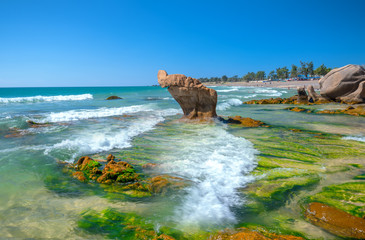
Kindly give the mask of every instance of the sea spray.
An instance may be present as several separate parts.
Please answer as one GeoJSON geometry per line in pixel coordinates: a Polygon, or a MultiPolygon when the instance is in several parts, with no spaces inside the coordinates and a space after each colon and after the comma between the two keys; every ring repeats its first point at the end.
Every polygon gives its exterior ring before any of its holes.
{"type": "Polygon", "coordinates": [[[0,98],[0,103],[25,103],[40,102],[44,102],[63,101],[78,101],[82,100],[93,99],[93,95],[91,94],[81,94],[79,95],[65,95],[49,96],[45,96],[37,95],[39,96],[22,97],[4,98],[0,98]]]}
{"type": "Polygon", "coordinates": [[[233,207],[243,204],[242,196],[239,196],[238,189],[244,186],[255,178],[248,173],[255,168],[256,164],[255,154],[257,153],[252,144],[243,138],[236,137],[217,126],[202,125],[197,127],[193,127],[188,134],[185,129],[184,134],[174,138],[173,145],[174,153],[164,157],[165,161],[164,168],[169,174],[175,174],[191,181],[192,185],[185,189],[185,194],[182,199],[180,205],[176,208],[174,220],[180,224],[184,228],[196,227],[200,225],[212,225],[219,224],[223,225],[236,222],[235,214],[232,210],[233,207]]]}
{"type": "Polygon", "coordinates": [[[218,104],[216,109],[219,110],[223,111],[228,109],[232,106],[237,106],[242,105],[242,101],[240,99],[234,98],[232,99],[228,99],[228,100],[218,104]]]}
{"type": "Polygon", "coordinates": [[[44,123],[65,122],[77,121],[87,119],[95,118],[99,118],[129,114],[135,113],[143,111],[153,111],[154,109],[146,105],[135,105],[133,106],[129,106],[114,108],[106,108],[106,107],[95,109],[88,109],[72,110],[61,112],[53,112],[45,115],[44,119],[37,120],[33,121],[44,123]]]}
{"type": "Polygon", "coordinates": [[[158,110],[142,113],[144,114],[139,115],[137,120],[122,123],[115,125],[104,126],[103,128],[97,128],[96,123],[92,132],[79,131],[75,134],[73,139],[66,139],[47,148],[44,152],[47,155],[53,156],[57,158],[62,156],[62,159],[72,162],[78,156],[85,154],[90,154],[104,151],[108,151],[116,148],[121,149],[126,148],[131,146],[131,142],[133,138],[145,132],[152,130],[156,124],[165,120],[165,117],[175,115],[180,112],[180,110],[174,109],[166,109],[164,110],[158,110]]]}

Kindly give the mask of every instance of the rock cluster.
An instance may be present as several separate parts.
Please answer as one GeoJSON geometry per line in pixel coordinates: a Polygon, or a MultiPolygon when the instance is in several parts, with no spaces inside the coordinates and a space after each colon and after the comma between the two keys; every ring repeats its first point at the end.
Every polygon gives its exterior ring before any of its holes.
{"type": "Polygon", "coordinates": [[[115,95],[111,96],[105,99],[108,100],[113,100],[124,99],[118,96],[113,96],[115,95]]]}
{"type": "Polygon", "coordinates": [[[217,92],[213,89],[208,88],[203,85],[199,80],[186,76],[182,74],[176,74],[168,75],[166,71],[160,70],[158,73],[158,82],[162,88],[167,87],[170,93],[174,98],[178,102],[182,109],[184,114],[184,118],[191,119],[208,120],[212,118],[217,117],[216,111],[217,99],[217,92]]]}

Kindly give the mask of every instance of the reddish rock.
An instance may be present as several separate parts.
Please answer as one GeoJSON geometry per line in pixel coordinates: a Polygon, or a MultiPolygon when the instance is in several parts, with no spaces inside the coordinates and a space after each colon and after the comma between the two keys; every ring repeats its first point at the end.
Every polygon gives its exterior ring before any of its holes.
{"type": "Polygon", "coordinates": [[[184,118],[190,119],[194,119],[207,120],[217,116],[216,111],[217,99],[217,95],[216,90],[205,87],[199,80],[186,76],[182,74],[176,74],[168,75],[166,71],[160,70],[158,73],[158,82],[162,88],[167,87],[170,93],[179,104],[182,109],[184,114],[184,118]]]}
{"type": "Polygon", "coordinates": [[[279,240],[305,240],[301,237],[300,237],[289,235],[279,235],[274,233],[270,233],[262,229],[260,231],[256,231],[246,228],[243,227],[235,230],[230,230],[228,229],[208,238],[208,240],[272,240],[270,239],[279,240]]]}
{"type": "Polygon", "coordinates": [[[156,176],[150,179],[149,189],[151,193],[160,194],[164,194],[168,192],[169,190],[181,188],[186,186],[185,182],[184,184],[184,179],[176,177],[165,175],[159,175],[161,176],[156,176]]]}
{"type": "Polygon", "coordinates": [[[345,109],[333,110],[325,110],[319,111],[316,113],[321,114],[345,114],[355,116],[365,116],[365,110],[364,106],[358,106],[355,108],[351,106],[350,106],[345,109]]]}
{"type": "Polygon", "coordinates": [[[147,163],[143,165],[142,168],[149,170],[150,170],[155,168],[159,165],[155,163],[147,163]]]}
{"type": "Polygon", "coordinates": [[[365,219],[354,216],[336,208],[317,202],[312,202],[314,203],[310,203],[305,213],[306,217],[314,224],[334,234],[339,236],[348,238],[365,239],[365,219]]]}
{"type": "Polygon", "coordinates": [[[72,176],[82,182],[85,182],[87,180],[86,177],[85,177],[83,172],[79,171],[75,172],[72,174],[72,176]]]}
{"type": "Polygon", "coordinates": [[[76,166],[77,169],[80,170],[84,171],[85,170],[90,170],[94,168],[95,167],[101,166],[101,164],[99,162],[95,161],[91,158],[87,156],[83,156],[77,161],[76,166]]]}
{"type": "Polygon", "coordinates": [[[116,159],[114,158],[116,157],[111,154],[110,153],[107,157],[107,161],[110,161],[116,159]]]}
{"type": "Polygon", "coordinates": [[[111,183],[115,181],[122,182],[127,182],[132,181],[138,178],[138,174],[134,173],[134,170],[132,166],[126,162],[115,162],[114,160],[110,160],[108,164],[106,164],[102,172],[102,174],[97,180],[97,182],[102,183],[111,183]]]}

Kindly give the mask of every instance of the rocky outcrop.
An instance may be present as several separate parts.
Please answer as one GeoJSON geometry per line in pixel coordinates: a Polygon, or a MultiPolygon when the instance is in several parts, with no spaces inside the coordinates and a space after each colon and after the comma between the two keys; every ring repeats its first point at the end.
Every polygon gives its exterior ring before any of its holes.
{"type": "Polygon", "coordinates": [[[233,117],[228,117],[228,119],[226,120],[223,118],[219,117],[219,121],[220,120],[225,123],[232,124],[239,124],[244,127],[269,127],[265,123],[258,120],[255,120],[251,118],[246,118],[239,116],[235,116],[233,117]]]}
{"type": "Polygon", "coordinates": [[[184,118],[191,119],[198,119],[207,120],[211,118],[217,117],[216,111],[217,99],[217,94],[215,90],[205,87],[201,82],[196,79],[186,76],[182,74],[176,74],[168,75],[166,71],[160,70],[158,73],[158,82],[162,88],[167,87],[169,92],[174,98],[178,102],[182,109],[184,114],[184,118]]]}
{"type": "Polygon", "coordinates": [[[297,90],[298,95],[297,98],[297,102],[300,103],[308,103],[308,96],[306,92],[304,87],[298,87],[297,90]]]}
{"type": "Polygon", "coordinates": [[[354,65],[350,64],[340,68],[333,69],[319,81],[320,87],[320,94],[324,97],[330,99],[334,101],[341,101],[349,103],[365,103],[365,69],[359,65],[354,65]]]}
{"type": "Polygon", "coordinates": [[[312,202],[309,206],[306,211],[306,216],[313,224],[318,226],[334,234],[339,236],[348,238],[365,239],[365,219],[354,216],[336,208],[317,202],[312,202]]]}
{"type": "Polygon", "coordinates": [[[111,96],[105,99],[108,100],[114,100],[123,99],[123,98],[116,96],[111,96]]]}

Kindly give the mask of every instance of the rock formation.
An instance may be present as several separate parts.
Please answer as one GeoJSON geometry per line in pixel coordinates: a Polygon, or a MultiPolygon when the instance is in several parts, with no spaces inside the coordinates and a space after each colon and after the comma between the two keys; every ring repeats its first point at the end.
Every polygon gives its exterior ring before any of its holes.
{"type": "Polygon", "coordinates": [[[343,211],[327,205],[318,202],[314,202],[309,204],[309,206],[306,211],[306,217],[314,224],[334,234],[339,236],[348,238],[365,239],[365,219],[360,218],[349,214],[343,211]]]}
{"type": "Polygon", "coordinates": [[[118,96],[111,96],[105,99],[108,100],[113,100],[124,99],[118,96]]]}
{"type": "Polygon", "coordinates": [[[298,95],[297,98],[297,102],[300,103],[307,103],[308,101],[308,97],[304,87],[298,87],[297,90],[298,95]]]}
{"type": "Polygon", "coordinates": [[[343,101],[349,103],[365,103],[365,69],[359,65],[354,65],[350,64],[340,68],[333,69],[319,81],[320,87],[320,94],[324,97],[331,100],[336,101],[343,101]]]}
{"type": "Polygon", "coordinates": [[[193,119],[200,119],[205,120],[209,119],[213,117],[217,117],[216,111],[217,99],[217,94],[215,90],[205,87],[201,82],[196,79],[186,76],[182,74],[176,74],[168,75],[166,71],[160,70],[158,73],[158,82],[162,88],[167,87],[169,92],[174,98],[178,102],[182,109],[184,114],[184,118],[193,119]]]}

